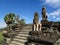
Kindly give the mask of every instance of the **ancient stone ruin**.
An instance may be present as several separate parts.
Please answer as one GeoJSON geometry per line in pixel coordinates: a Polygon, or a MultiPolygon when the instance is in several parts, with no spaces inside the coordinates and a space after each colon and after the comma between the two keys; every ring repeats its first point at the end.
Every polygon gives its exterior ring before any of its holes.
{"type": "Polygon", "coordinates": [[[28,45],[31,44],[32,45],[32,43],[36,43],[33,45],[41,45],[39,44],[44,45],[53,45],[59,38],[60,40],[60,34],[59,29],[60,31],[59,26],[60,28],[60,22],[58,22],[48,21],[46,13],[46,8],[44,6],[42,9],[42,19],[40,24],[39,19],[39,17],[37,13],[35,13],[33,21],[33,31],[29,31],[31,32],[28,34],[32,36],[28,37],[28,45]]]}

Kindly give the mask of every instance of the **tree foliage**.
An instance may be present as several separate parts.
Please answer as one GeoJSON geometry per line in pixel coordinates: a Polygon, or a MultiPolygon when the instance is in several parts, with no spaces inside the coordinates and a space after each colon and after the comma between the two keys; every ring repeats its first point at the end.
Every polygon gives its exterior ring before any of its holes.
{"type": "Polygon", "coordinates": [[[7,14],[4,18],[4,22],[5,20],[6,24],[10,24],[15,22],[14,17],[15,19],[15,15],[16,14],[11,13],[7,14]]]}
{"type": "Polygon", "coordinates": [[[15,17],[16,17],[14,13],[10,13],[8,14],[4,17],[4,20],[5,22],[8,26],[8,30],[10,30],[10,24],[13,24],[15,21],[15,17]]]}
{"type": "Polygon", "coordinates": [[[18,14],[17,17],[14,13],[11,13],[7,14],[4,18],[4,20],[8,27],[8,31],[9,30],[11,29],[12,31],[12,25],[13,27],[16,21],[17,23],[16,24],[23,26],[25,25],[25,19],[21,19],[20,21],[18,14]]]}
{"type": "Polygon", "coordinates": [[[23,25],[21,26],[25,25],[25,19],[21,19],[20,21],[20,25],[23,25]]]}

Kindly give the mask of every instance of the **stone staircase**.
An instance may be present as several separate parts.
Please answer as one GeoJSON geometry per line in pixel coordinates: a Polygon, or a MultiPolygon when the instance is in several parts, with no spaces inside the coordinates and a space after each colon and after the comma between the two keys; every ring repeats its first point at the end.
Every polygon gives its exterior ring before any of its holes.
{"type": "Polygon", "coordinates": [[[29,36],[29,31],[33,30],[32,29],[30,25],[30,28],[29,26],[25,26],[20,32],[19,30],[17,34],[9,44],[10,45],[26,45],[24,44],[28,41],[27,37],[29,36]]]}

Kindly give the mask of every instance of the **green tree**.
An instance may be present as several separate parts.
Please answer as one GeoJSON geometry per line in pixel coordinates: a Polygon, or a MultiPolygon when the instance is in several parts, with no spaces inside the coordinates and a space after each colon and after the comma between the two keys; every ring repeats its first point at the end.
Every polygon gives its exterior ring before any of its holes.
{"type": "Polygon", "coordinates": [[[23,26],[25,25],[25,19],[21,19],[20,21],[20,25],[23,26]]]}
{"type": "Polygon", "coordinates": [[[7,14],[4,18],[4,20],[8,27],[8,30],[10,30],[10,24],[13,24],[15,21],[15,17],[16,17],[14,13],[11,13],[7,14]]]}

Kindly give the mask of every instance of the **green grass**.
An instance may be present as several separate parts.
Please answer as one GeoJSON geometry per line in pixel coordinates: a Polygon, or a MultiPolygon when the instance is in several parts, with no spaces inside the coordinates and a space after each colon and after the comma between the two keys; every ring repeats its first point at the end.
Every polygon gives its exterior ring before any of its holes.
{"type": "Polygon", "coordinates": [[[0,44],[4,39],[4,37],[0,31],[0,44]]]}

